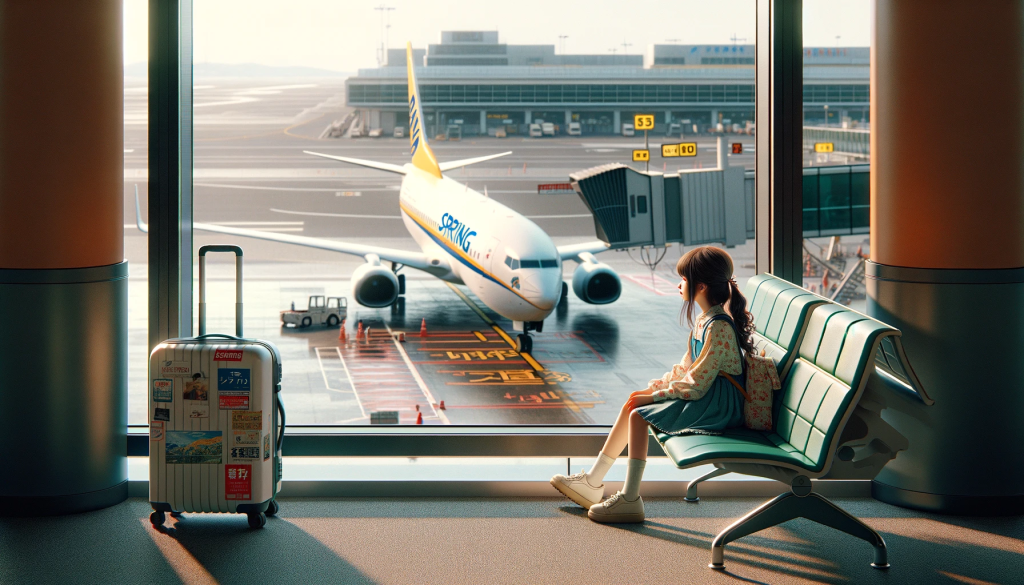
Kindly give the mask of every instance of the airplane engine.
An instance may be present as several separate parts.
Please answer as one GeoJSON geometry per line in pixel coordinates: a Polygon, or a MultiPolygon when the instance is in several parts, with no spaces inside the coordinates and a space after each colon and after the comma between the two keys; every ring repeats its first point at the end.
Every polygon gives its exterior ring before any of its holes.
{"type": "Polygon", "coordinates": [[[351,281],[352,285],[352,297],[361,305],[373,308],[378,308],[390,306],[397,300],[400,291],[398,279],[392,271],[378,264],[368,263],[360,266],[353,272],[351,281]]]}
{"type": "Polygon", "coordinates": [[[589,304],[608,304],[618,299],[621,293],[621,282],[617,274],[606,264],[597,262],[595,258],[588,254],[589,258],[585,259],[574,271],[572,283],[573,290],[577,297],[589,304]]]}

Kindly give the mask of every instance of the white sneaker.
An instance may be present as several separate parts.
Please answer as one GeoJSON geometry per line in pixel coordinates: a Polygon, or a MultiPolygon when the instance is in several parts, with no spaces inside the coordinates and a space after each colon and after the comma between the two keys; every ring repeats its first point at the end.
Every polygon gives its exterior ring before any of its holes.
{"type": "Polygon", "coordinates": [[[557,474],[551,478],[550,482],[555,488],[572,501],[587,509],[600,502],[604,494],[604,483],[596,487],[592,486],[587,480],[585,470],[578,473],[568,476],[557,474]]]}
{"type": "Polygon", "coordinates": [[[596,504],[589,509],[588,516],[591,520],[602,523],[639,523],[645,520],[643,499],[639,496],[634,500],[627,500],[623,492],[619,491],[601,503],[596,504]]]}

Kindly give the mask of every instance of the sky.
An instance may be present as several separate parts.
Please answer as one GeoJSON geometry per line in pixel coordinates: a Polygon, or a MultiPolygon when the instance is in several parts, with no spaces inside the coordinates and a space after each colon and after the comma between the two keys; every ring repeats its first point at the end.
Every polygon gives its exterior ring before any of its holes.
{"type": "MultiPolygon", "coordinates": [[[[275,66],[302,66],[349,72],[377,66],[377,53],[383,39],[382,14],[374,6],[390,6],[389,47],[400,48],[409,40],[417,49],[440,40],[440,30],[499,30],[500,42],[511,44],[550,44],[560,51],[560,35],[565,35],[564,52],[574,54],[641,54],[648,44],[672,42],[683,44],[716,44],[753,43],[755,35],[755,0],[604,0],[576,1],[526,0],[482,2],[478,0],[377,0],[373,2],[323,0],[194,0],[194,61],[218,63],[253,63],[275,66]]],[[[813,47],[868,46],[870,41],[870,0],[804,0],[804,45],[813,47]]],[[[147,0],[124,0],[124,41],[126,65],[147,60],[147,0]]]]}

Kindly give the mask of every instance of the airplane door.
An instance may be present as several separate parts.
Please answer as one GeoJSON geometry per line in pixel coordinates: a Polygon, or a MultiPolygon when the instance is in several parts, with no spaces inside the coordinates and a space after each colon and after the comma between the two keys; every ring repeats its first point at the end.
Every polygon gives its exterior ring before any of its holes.
{"type": "Polygon", "coordinates": [[[498,254],[498,240],[492,237],[488,236],[484,238],[484,244],[482,250],[484,256],[482,265],[486,267],[489,271],[493,273],[496,265],[501,263],[501,259],[495,260],[495,258],[498,254]]]}

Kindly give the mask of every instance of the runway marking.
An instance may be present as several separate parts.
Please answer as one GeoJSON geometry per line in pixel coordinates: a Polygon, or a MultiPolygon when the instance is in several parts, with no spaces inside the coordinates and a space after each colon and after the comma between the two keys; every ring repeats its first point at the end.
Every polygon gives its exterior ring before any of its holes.
{"type": "Polygon", "coordinates": [[[451,425],[450,421],[444,412],[438,409],[438,403],[437,401],[424,381],[402,345],[394,336],[393,331],[386,322],[384,325],[391,336],[396,347],[409,369],[421,390],[427,398],[430,405],[436,416],[446,425],[451,425]]]}
{"type": "MultiPolygon", "coordinates": [[[[445,281],[445,284],[455,292],[463,301],[502,337],[509,346],[515,349],[515,343],[503,329],[495,323],[466,295],[454,285],[445,281]]],[[[529,353],[521,352],[516,352],[536,371],[543,371],[544,369],[529,353]]]]}
{"type": "Polygon", "coordinates": [[[486,342],[487,340],[483,333],[482,333],[478,331],[473,332],[478,339],[483,342],[486,342]]]}
{"type": "Polygon", "coordinates": [[[338,192],[338,188],[308,188],[286,187],[274,187],[246,185],[224,184],[198,183],[194,183],[194,186],[231,189],[259,190],[297,192],[329,192],[334,193],[338,192]]]}

